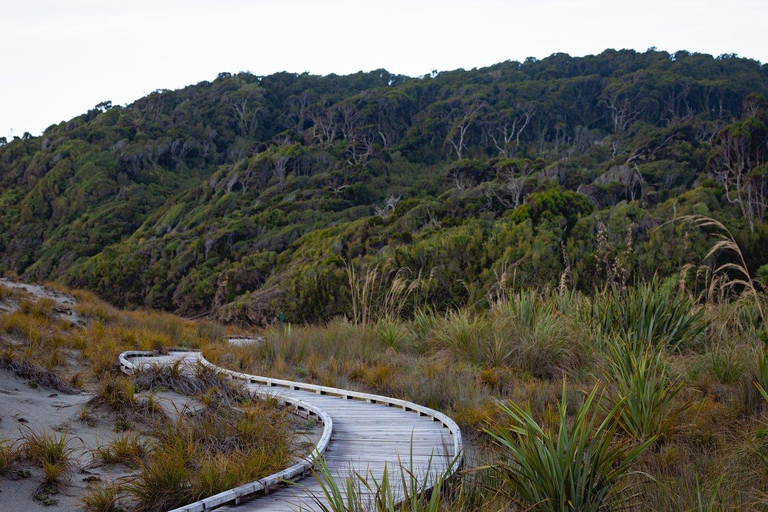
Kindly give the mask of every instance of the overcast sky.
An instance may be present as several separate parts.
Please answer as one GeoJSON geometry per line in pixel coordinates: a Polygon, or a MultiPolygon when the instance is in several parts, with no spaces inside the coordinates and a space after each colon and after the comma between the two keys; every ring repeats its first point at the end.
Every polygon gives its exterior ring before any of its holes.
{"type": "Polygon", "coordinates": [[[79,115],[103,100],[126,104],[156,89],[172,89],[214,78],[220,71],[250,71],[261,76],[279,71],[344,74],[381,68],[415,77],[436,70],[479,67],[506,60],[522,60],[531,55],[540,59],[558,51],[577,56],[598,53],[607,48],[645,50],[652,46],[669,51],[682,49],[713,54],[732,53],[768,62],[768,0],[610,0],[488,0],[466,1],[442,0],[334,0],[0,0],[0,44],[4,50],[0,70],[0,135],[40,134],[47,126],[79,115]]]}

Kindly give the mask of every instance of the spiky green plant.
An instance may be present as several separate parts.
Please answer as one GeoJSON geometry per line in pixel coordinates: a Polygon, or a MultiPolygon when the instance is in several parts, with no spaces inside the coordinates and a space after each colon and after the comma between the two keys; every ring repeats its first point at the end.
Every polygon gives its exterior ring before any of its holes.
{"type": "Polygon", "coordinates": [[[619,399],[603,420],[598,393],[599,385],[595,386],[578,409],[570,425],[567,418],[566,383],[564,379],[559,412],[559,425],[556,432],[545,429],[533,418],[530,411],[512,403],[499,405],[512,426],[487,430],[509,458],[496,466],[504,481],[514,492],[513,498],[529,510],[548,511],[597,511],[610,509],[613,504],[626,502],[630,498],[631,484],[619,485],[631,472],[631,465],[643,451],[655,441],[654,436],[632,446],[616,437],[619,426],[619,413],[624,401],[619,399]]]}
{"type": "Polygon", "coordinates": [[[408,468],[401,462],[399,466],[399,483],[393,481],[388,467],[385,465],[381,480],[354,473],[341,484],[331,472],[322,456],[315,459],[313,472],[321,490],[321,495],[312,497],[321,512],[361,512],[374,509],[379,512],[436,512],[440,509],[443,484],[446,478],[458,464],[458,456],[450,461],[444,474],[438,476],[433,469],[431,458],[426,468],[417,471],[414,465],[413,453],[411,449],[410,462],[408,468]],[[373,500],[364,498],[369,495],[373,496],[373,500]]]}
{"type": "Polygon", "coordinates": [[[754,383],[759,389],[768,390],[768,356],[764,347],[759,347],[756,352],[757,360],[757,365],[754,377],[754,383]]]}
{"type": "Polygon", "coordinates": [[[619,338],[614,338],[607,346],[607,364],[604,371],[606,380],[613,385],[606,397],[607,409],[617,409],[620,429],[633,438],[639,440],[662,436],[668,431],[677,415],[685,409],[686,405],[675,406],[675,398],[682,389],[683,384],[670,378],[668,368],[663,349],[652,345],[644,346],[619,338]]]}
{"type": "Polygon", "coordinates": [[[707,490],[702,487],[698,474],[696,474],[695,484],[696,482],[696,502],[694,510],[697,512],[715,512],[719,510],[723,510],[720,494],[720,490],[723,478],[719,478],[712,489],[707,490]]]}
{"type": "Polygon", "coordinates": [[[633,337],[642,342],[660,344],[675,349],[684,345],[692,346],[706,330],[708,326],[704,319],[704,309],[697,307],[687,295],[676,290],[669,283],[665,284],[654,279],[647,283],[640,283],[626,290],[614,289],[606,289],[594,298],[594,319],[602,333],[610,336],[619,335],[625,338],[633,337]]]}

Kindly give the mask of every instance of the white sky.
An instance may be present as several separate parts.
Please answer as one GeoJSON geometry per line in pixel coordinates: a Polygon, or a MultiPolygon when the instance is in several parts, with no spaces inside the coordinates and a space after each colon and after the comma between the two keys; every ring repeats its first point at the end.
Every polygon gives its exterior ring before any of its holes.
{"type": "Polygon", "coordinates": [[[123,105],[159,88],[172,89],[214,78],[220,71],[250,71],[260,76],[279,71],[344,74],[381,68],[415,77],[436,70],[479,67],[506,60],[522,60],[531,55],[540,59],[558,51],[577,56],[598,53],[606,48],[633,48],[642,52],[653,45],[668,52],[682,49],[713,54],[732,53],[768,62],[768,0],[476,0],[358,0],[0,0],[0,46],[4,49],[0,63],[0,136],[19,135],[28,130],[35,136],[51,124],[77,116],[104,99],[123,105]]]}

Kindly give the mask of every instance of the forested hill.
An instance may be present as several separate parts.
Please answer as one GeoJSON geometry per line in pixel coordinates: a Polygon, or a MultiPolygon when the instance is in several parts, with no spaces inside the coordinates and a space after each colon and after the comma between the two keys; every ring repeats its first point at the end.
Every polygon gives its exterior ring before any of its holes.
{"type": "Polygon", "coordinates": [[[423,277],[413,296],[438,308],[483,303],[501,282],[520,287],[560,283],[585,290],[655,274],[669,275],[688,263],[699,265],[707,244],[703,236],[674,220],[689,213],[706,213],[724,221],[736,235],[754,272],[768,262],[768,228],[764,222],[768,186],[768,65],[734,56],[608,50],[598,55],[575,59],[565,54],[411,78],[380,70],[346,76],[280,73],[269,76],[221,73],[216,79],[175,91],[157,91],[124,108],[105,102],[85,114],[47,129],[42,136],[0,141],[0,270],[36,280],[55,279],[91,289],[118,305],[143,305],[188,313],[209,312],[228,321],[268,323],[281,311],[289,321],[318,321],[351,311],[350,276],[376,268],[383,281],[409,271],[423,277]]]}

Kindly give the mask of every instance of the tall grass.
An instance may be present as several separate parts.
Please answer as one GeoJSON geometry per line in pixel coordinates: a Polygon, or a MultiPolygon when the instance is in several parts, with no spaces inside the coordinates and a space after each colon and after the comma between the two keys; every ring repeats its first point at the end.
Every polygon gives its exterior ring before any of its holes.
{"type": "MultiPolygon", "coordinates": [[[[331,471],[322,456],[315,459],[313,473],[321,489],[321,494],[312,497],[319,511],[326,512],[362,512],[372,510],[380,512],[437,512],[441,510],[442,494],[445,475],[436,475],[430,464],[419,472],[414,466],[412,455],[409,467],[401,462],[398,467],[399,471],[391,473],[391,468],[385,465],[381,479],[355,473],[341,482],[331,471]]],[[[448,466],[453,467],[454,462],[448,466]]]]}
{"type": "Polygon", "coordinates": [[[579,325],[574,318],[560,311],[552,299],[532,291],[514,294],[508,302],[497,303],[489,313],[473,313],[467,310],[451,311],[443,318],[437,320],[431,329],[429,339],[438,347],[447,348],[459,358],[492,367],[507,365],[516,366],[537,377],[548,379],[558,378],[575,367],[587,357],[588,330],[579,325]]]}
{"type": "Polygon", "coordinates": [[[120,505],[120,489],[119,485],[115,483],[105,482],[92,485],[80,500],[83,510],[87,512],[120,512],[124,510],[120,505]]]}
{"type": "Polygon", "coordinates": [[[166,424],[165,428],[157,433],[158,440],[146,456],[138,461],[138,473],[126,487],[127,492],[137,503],[137,510],[151,512],[165,510],[186,504],[250,481],[256,480],[287,466],[292,456],[292,450],[285,413],[266,403],[255,402],[241,411],[222,406],[215,409],[204,409],[194,414],[181,412],[175,424],[166,424]]]}
{"type": "Polygon", "coordinates": [[[576,412],[572,421],[568,420],[565,380],[563,382],[562,399],[558,408],[558,421],[553,432],[543,427],[533,418],[530,412],[513,403],[500,406],[510,422],[510,428],[497,428],[487,431],[510,459],[496,465],[504,480],[513,492],[512,497],[528,510],[551,511],[598,511],[624,505],[632,498],[630,486],[620,484],[631,473],[632,464],[656,438],[652,437],[638,444],[630,445],[618,439],[616,434],[620,424],[620,410],[624,400],[615,403],[603,420],[597,385],[592,389],[576,412]]]}
{"type": "Polygon", "coordinates": [[[606,382],[611,383],[610,390],[606,397],[607,410],[614,410],[618,416],[618,423],[621,430],[634,439],[641,440],[663,437],[673,424],[678,414],[686,408],[686,404],[676,405],[675,399],[683,387],[682,383],[670,378],[663,349],[653,345],[639,346],[620,338],[615,338],[607,346],[607,366],[605,370],[606,382]]]}
{"type": "Polygon", "coordinates": [[[610,336],[618,335],[626,339],[636,339],[645,343],[664,345],[672,349],[695,346],[708,327],[704,319],[704,309],[698,306],[685,294],[675,289],[672,282],[662,283],[656,279],[647,283],[640,283],[626,290],[608,288],[597,294],[593,301],[593,320],[602,334],[610,336]]]}
{"type": "Polygon", "coordinates": [[[345,268],[347,275],[351,298],[352,320],[356,325],[366,325],[372,322],[393,322],[401,319],[405,309],[416,292],[426,287],[431,277],[425,278],[420,271],[415,277],[409,277],[413,274],[409,269],[403,268],[387,273],[381,271],[378,265],[367,267],[361,275],[352,262],[345,261],[345,268]]]}
{"type": "Polygon", "coordinates": [[[698,228],[714,228],[716,241],[704,259],[708,259],[720,252],[727,252],[735,256],[736,262],[728,262],[720,265],[715,269],[714,274],[725,274],[727,277],[723,287],[728,288],[741,287],[740,297],[745,298],[749,297],[758,311],[761,319],[763,330],[768,334],[768,315],[765,310],[764,299],[761,295],[750,272],[742,251],[729,229],[721,221],[702,215],[684,216],[683,220],[698,228]]]}
{"type": "Polygon", "coordinates": [[[121,432],[116,434],[109,443],[97,447],[95,454],[98,459],[107,464],[114,464],[118,463],[129,464],[133,464],[138,462],[144,457],[147,452],[146,442],[142,440],[141,436],[137,433],[121,432]]]}
{"type": "Polygon", "coordinates": [[[19,457],[18,451],[12,442],[5,439],[0,439],[0,475],[5,474],[19,457]]]}

